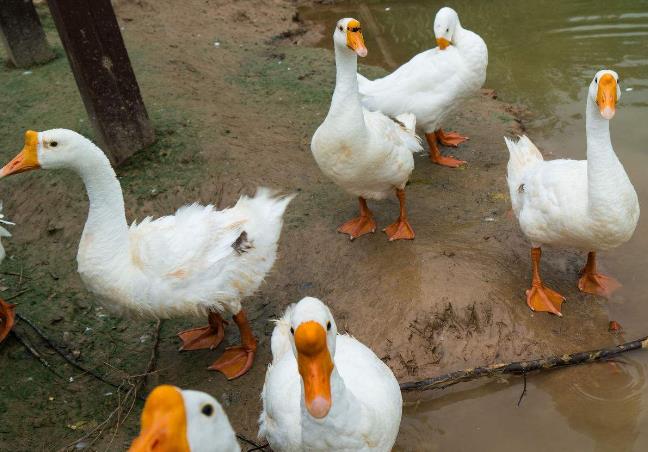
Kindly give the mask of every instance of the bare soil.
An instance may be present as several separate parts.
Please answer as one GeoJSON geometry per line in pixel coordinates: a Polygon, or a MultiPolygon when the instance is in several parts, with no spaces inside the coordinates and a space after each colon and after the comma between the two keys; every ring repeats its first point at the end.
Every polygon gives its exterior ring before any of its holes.
{"type": "MultiPolygon", "coordinates": [[[[615,342],[607,330],[608,312],[605,300],[579,294],[575,282],[584,257],[572,252],[546,250],[543,263],[546,282],[569,298],[561,318],[530,312],[523,299],[530,277],[529,247],[511,215],[505,177],[507,154],[502,137],[522,132],[521,112],[501,102],[488,89],[473,98],[451,122],[450,127],[472,137],[452,154],[470,163],[457,171],[432,165],[424,154],[416,157],[416,168],[407,189],[410,220],[418,236],[411,242],[389,243],[381,231],[352,242],[335,231],[337,226],[356,214],[357,201],[323,177],[309,150],[310,137],[327,112],[335,74],[332,53],[309,46],[318,38],[296,15],[297,2],[248,0],[224,1],[121,0],[114,3],[158,141],[118,169],[130,220],[170,213],[182,204],[197,201],[225,206],[261,185],[299,193],[287,212],[277,264],[258,294],[244,302],[261,346],[252,372],[233,382],[205,369],[223,350],[178,353],[177,330],[203,323],[202,319],[163,321],[154,373],[147,380],[143,395],[160,382],[207,391],[223,401],[236,430],[250,439],[256,438],[259,397],[270,352],[271,321],[290,304],[309,294],[329,303],[340,327],[373,348],[403,382],[466,367],[594,348],[615,342]]],[[[17,311],[37,324],[50,339],[86,367],[119,384],[145,371],[154,345],[155,325],[149,320],[115,318],[108,315],[83,287],[76,272],[75,254],[88,207],[82,183],[70,174],[36,172],[1,180],[5,214],[16,223],[12,238],[3,242],[10,256],[3,264],[0,286],[4,298],[16,297],[17,311]]],[[[21,320],[15,332],[30,341],[52,368],[46,368],[12,336],[0,348],[0,450],[30,451],[62,449],[89,434],[81,446],[99,450],[124,450],[138,431],[141,400],[121,412],[118,424],[101,424],[121,402],[117,390],[67,364],[21,320]]],[[[65,57],[45,7],[38,8],[59,59],[28,72],[9,67],[0,67],[0,159],[6,162],[21,149],[23,130],[68,127],[93,136],[65,57]]],[[[381,228],[395,220],[399,207],[395,199],[370,204],[381,228]]],[[[225,346],[238,340],[235,328],[229,328],[225,346]]]]}

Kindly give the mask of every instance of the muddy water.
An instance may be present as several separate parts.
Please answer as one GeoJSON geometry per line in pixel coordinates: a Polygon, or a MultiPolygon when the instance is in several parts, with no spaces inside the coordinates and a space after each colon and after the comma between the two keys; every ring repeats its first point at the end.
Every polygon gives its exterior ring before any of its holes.
{"type": "MultiPolygon", "coordinates": [[[[609,301],[610,317],[623,324],[626,340],[648,334],[648,279],[645,274],[648,263],[648,222],[646,218],[648,194],[648,67],[648,1],[630,0],[604,1],[534,1],[493,0],[486,2],[455,0],[451,4],[459,13],[463,26],[479,33],[489,45],[490,61],[486,86],[496,89],[502,100],[527,106],[534,116],[525,122],[529,134],[549,158],[562,157],[585,158],[584,107],[588,84],[596,71],[604,67],[615,69],[620,74],[622,94],[618,112],[611,124],[613,145],[636,187],[644,213],[631,243],[601,256],[604,269],[622,281],[624,288],[609,301]]],[[[523,387],[520,378],[461,385],[441,393],[408,399],[398,447],[402,450],[473,451],[543,451],[549,449],[571,451],[648,451],[648,355],[639,352],[613,363],[605,363],[529,377],[524,399],[517,405],[523,387]]],[[[429,0],[401,1],[344,2],[302,11],[303,18],[317,21],[330,28],[339,17],[356,17],[362,21],[369,51],[365,62],[393,69],[420,51],[433,46],[432,26],[435,13],[444,3],[429,0]]],[[[321,45],[328,46],[331,40],[327,35],[321,45]]]]}

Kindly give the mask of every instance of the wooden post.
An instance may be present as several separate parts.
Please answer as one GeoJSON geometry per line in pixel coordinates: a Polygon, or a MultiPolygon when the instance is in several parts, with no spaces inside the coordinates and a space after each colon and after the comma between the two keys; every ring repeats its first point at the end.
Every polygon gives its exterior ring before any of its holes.
{"type": "Polygon", "coordinates": [[[11,61],[17,67],[24,68],[43,63],[53,59],[55,55],[48,45],[37,13],[31,0],[0,0],[0,37],[11,61]]]}
{"type": "Polygon", "coordinates": [[[83,101],[97,135],[98,143],[106,153],[114,165],[119,165],[136,151],[155,142],[155,135],[142,100],[138,84],[133,71],[110,0],[48,0],[50,10],[65,49],[83,101]]]}

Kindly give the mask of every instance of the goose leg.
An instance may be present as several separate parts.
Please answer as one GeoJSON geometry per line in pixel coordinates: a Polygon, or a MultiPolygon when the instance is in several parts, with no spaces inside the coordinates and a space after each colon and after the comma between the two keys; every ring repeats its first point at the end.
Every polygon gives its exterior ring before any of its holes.
{"type": "Polygon", "coordinates": [[[15,306],[14,304],[8,303],[1,299],[0,300],[0,342],[2,342],[8,335],[12,329],[14,324],[15,314],[14,312],[15,306]]]}
{"type": "Polygon", "coordinates": [[[609,297],[614,291],[621,287],[621,285],[615,278],[603,275],[597,272],[596,259],[596,253],[592,251],[588,253],[587,263],[582,271],[578,284],[579,289],[584,292],[605,297],[609,297]]]}
{"type": "Polygon", "coordinates": [[[438,129],[435,133],[439,142],[445,146],[456,147],[460,144],[468,140],[470,138],[463,136],[456,132],[445,132],[441,129],[438,129]]]}
{"type": "Polygon", "coordinates": [[[191,329],[177,333],[182,341],[179,351],[185,351],[205,349],[214,349],[221,343],[224,337],[224,326],[226,323],[223,319],[220,314],[211,311],[208,316],[208,326],[191,329]]]}
{"type": "Polygon", "coordinates": [[[397,189],[396,194],[399,200],[400,206],[400,212],[397,221],[386,228],[383,231],[388,235],[389,241],[404,239],[411,240],[415,238],[415,234],[407,219],[407,215],[405,205],[405,191],[402,189],[397,189]]]}
{"type": "Polygon", "coordinates": [[[429,156],[431,161],[439,165],[454,168],[458,167],[467,162],[465,161],[456,159],[452,156],[443,156],[440,151],[438,145],[438,140],[436,132],[426,133],[425,136],[428,143],[429,149],[429,156]]]}
{"type": "Polygon", "coordinates": [[[248,371],[252,366],[254,360],[257,344],[256,338],[254,336],[245,312],[242,310],[237,314],[233,318],[239,329],[241,338],[241,345],[227,348],[223,355],[208,368],[211,370],[216,370],[221,372],[230,380],[240,377],[248,371]]]}
{"type": "Polygon", "coordinates": [[[561,304],[565,301],[565,297],[551,289],[544,286],[540,276],[540,270],[541,248],[537,247],[531,249],[532,263],[533,268],[532,273],[532,287],[526,291],[527,303],[530,309],[534,311],[545,312],[549,312],[561,317],[561,304]]]}
{"type": "Polygon", "coordinates": [[[359,197],[359,201],[360,213],[359,217],[353,219],[346,222],[337,229],[337,232],[347,234],[349,235],[351,240],[353,240],[365,234],[375,232],[376,224],[371,211],[370,211],[364,198],[359,197]]]}

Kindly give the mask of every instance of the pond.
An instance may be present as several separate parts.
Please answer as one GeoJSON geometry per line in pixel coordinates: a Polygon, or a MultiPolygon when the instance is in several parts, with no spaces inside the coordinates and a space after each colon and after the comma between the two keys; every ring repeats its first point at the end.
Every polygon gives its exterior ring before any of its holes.
{"type": "MultiPolygon", "coordinates": [[[[611,124],[613,146],[634,184],[644,209],[648,198],[648,127],[648,1],[630,0],[602,1],[546,1],[525,2],[506,0],[477,1],[455,0],[450,5],[458,12],[463,26],[480,34],[489,46],[489,66],[486,87],[495,89],[503,101],[526,106],[533,116],[525,122],[527,133],[548,157],[585,158],[584,112],[587,89],[596,71],[603,68],[615,69],[620,75],[622,95],[616,115],[611,124]]],[[[639,352],[619,360],[528,377],[526,394],[518,406],[523,385],[521,380],[477,382],[458,386],[443,392],[408,399],[397,447],[402,450],[467,451],[543,451],[548,449],[578,451],[648,451],[648,396],[646,392],[648,356],[639,352]]],[[[401,1],[338,2],[300,11],[303,18],[316,21],[329,28],[341,17],[356,17],[362,22],[369,55],[363,62],[393,69],[421,51],[434,46],[433,23],[436,11],[447,3],[427,0],[401,1]]],[[[605,269],[624,283],[624,289],[609,301],[610,317],[623,325],[626,340],[648,335],[648,279],[645,274],[648,263],[648,224],[644,215],[632,240],[620,248],[602,255],[605,269]]],[[[330,46],[330,38],[327,32],[320,45],[330,46]]]]}

